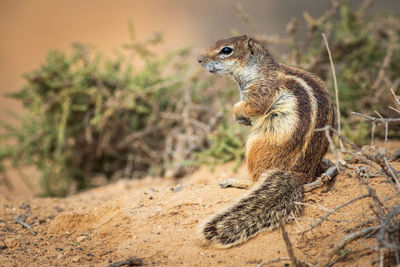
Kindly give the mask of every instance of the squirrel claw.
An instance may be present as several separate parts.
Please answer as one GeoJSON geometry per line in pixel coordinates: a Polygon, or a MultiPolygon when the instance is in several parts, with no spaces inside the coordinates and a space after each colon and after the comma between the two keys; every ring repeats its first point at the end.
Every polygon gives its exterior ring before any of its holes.
{"type": "Polygon", "coordinates": [[[235,180],[233,179],[228,179],[221,181],[219,184],[220,187],[223,188],[227,188],[232,187],[235,180]]]}

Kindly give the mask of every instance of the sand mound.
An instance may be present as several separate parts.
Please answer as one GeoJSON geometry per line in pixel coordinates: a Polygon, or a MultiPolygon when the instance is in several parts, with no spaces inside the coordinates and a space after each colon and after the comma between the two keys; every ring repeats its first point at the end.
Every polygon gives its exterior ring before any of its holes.
{"type": "MultiPolygon", "coordinates": [[[[235,176],[244,178],[245,171],[243,167],[234,175],[231,163],[217,168],[213,173],[205,167],[188,177],[180,180],[178,185],[173,180],[147,178],[139,181],[123,181],[63,199],[40,198],[0,197],[0,264],[6,266],[25,265],[32,266],[61,265],[104,266],[136,256],[142,259],[146,264],[165,265],[216,266],[214,265],[237,266],[247,265],[252,266],[280,257],[288,257],[287,251],[280,230],[263,233],[241,246],[225,250],[205,249],[199,246],[196,235],[196,230],[199,222],[227,205],[246,191],[238,189],[219,189],[218,181],[235,176]],[[34,236],[26,229],[12,220],[20,214],[24,214],[29,208],[29,217],[25,220],[38,233],[34,236]]],[[[329,221],[303,235],[297,234],[315,222],[317,218],[338,205],[366,192],[353,176],[352,172],[348,171],[337,177],[333,183],[307,194],[304,200],[305,206],[304,214],[286,227],[292,242],[297,257],[312,262],[322,258],[331,245],[347,234],[348,229],[358,226],[360,221],[367,220],[370,213],[371,200],[365,199],[347,207],[331,217],[329,221]]],[[[352,251],[337,264],[356,266],[376,264],[376,255],[371,253],[368,247],[374,243],[375,239],[367,239],[350,245],[352,251]]],[[[380,195],[389,195],[392,190],[384,178],[374,178],[371,184],[380,195]]],[[[400,164],[395,162],[394,167],[400,170],[400,164]]],[[[280,266],[288,261],[276,263],[280,266]]]]}

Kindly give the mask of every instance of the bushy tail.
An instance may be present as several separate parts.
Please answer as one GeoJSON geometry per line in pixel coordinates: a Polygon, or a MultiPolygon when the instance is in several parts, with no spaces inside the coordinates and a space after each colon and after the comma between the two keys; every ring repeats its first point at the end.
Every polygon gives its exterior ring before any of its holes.
{"type": "Polygon", "coordinates": [[[200,236],[205,245],[213,245],[220,248],[226,248],[234,246],[244,242],[258,234],[260,232],[274,229],[279,224],[278,220],[283,219],[283,222],[287,221],[290,214],[297,215],[301,212],[301,206],[294,203],[300,202],[303,196],[302,177],[292,172],[284,171],[277,169],[273,169],[263,174],[258,183],[251,189],[249,193],[231,206],[207,219],[200,227],[200,236]]]}

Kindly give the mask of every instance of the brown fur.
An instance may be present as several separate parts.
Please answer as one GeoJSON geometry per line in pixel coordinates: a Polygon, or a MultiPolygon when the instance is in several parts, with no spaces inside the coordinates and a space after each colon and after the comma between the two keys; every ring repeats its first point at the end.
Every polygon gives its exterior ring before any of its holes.
{"type": "Polygon", "coordinates": [[[212,73],[229,74],[238,82],[241,99],[233,108],[234,117],[240,124],[253,125],[246,144],[246,161],[250,180],[257,183],[248,194],[230,207],[208,219],[200,228],[200,236],[206,244],[212,244],[219,247],[229,247],[242,243],[260,232],[275,228],[279,219],[287,220],[289,214],[298,215],[302,209],[293,203],[302,200],[302,185],[315,179],[320,171],[320,162],[327,149],[328,142],[323,132],[313,131],[333,123],[333,114],[331,102],[323,82],[317,77],[305,71],[278,63],[259,42],[246,36],[241,36],[218,41],[207,50],[206,54],[199,57],[200,64],[212,73]],[[233,49],[231,53],[223,53],[224,46],[233,49]]]}

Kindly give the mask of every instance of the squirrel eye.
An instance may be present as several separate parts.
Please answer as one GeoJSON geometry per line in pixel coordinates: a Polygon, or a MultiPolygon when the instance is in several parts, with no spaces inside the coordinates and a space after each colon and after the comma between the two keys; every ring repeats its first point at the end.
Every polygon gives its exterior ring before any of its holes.
{"type": "Polygon", "coordinates": [[[225,47],[221,49],[219,53],[222,54],[226,54],[224,55],[230,54],[233,50],[233,49],[229,47],[225,47]]]}

